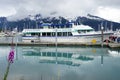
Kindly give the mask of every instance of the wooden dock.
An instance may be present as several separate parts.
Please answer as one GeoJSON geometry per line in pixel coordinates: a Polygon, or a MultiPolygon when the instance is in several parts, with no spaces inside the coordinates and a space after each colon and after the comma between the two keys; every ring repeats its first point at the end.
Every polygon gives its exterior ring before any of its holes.
{"type": "MultiPolygon", "coordinates": [[[[79,47],[83,46],[81,47],[88,47],[86,46],[91,47],[101,47],[102,45],[99,43],[94,44],[90,43],[78,43],[80,44],[76,43],[57,43],[57,46],[69,46],[67,47],[72,46],[79,46],[77,47],[81,46],[79,47]]],[[[17,43],[12,43],[14,44],[13,45],[22,46],[56,46],[56,43],[28,43],[21,42],[17,43]]],[[[107,43],[109,44],[103,43],[103,48],[104,47],[116,48],[120,48],[120,42],[119,44],[117,43],[107,43]]],[[[12,44],[10,43],[0,43],[0,46],[11,46],[12,44]]]]}
{"type": "MultiPolygon", "coordinates": [[[[8,43],[0,43],[0,46],[9,46],[13,45],[22,46],[56,46],[56,43],[28,43],[21,42],[17,43],[12,43],[14,44],[8,43]]],[[[101,47],[101,44],[97,44],[87,43],[78,43],[80,44],[76,43],[57,43],[57,46],[92,46],[90,47],[94,46],[97,47],[101,47]]],[[[108,45],[104,44],[103,43],[103,47],[106,47],[108,45]]]]}

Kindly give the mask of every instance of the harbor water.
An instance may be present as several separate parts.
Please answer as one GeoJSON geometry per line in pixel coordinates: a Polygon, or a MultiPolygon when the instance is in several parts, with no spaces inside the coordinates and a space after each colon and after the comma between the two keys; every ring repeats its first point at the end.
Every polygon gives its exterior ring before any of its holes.
{"type": "Polygon", "coordinates": [[[26,46],[12,47],[12,48],[14,51],[14,58],[12,63],[9,63],[8,58],[10,50],[11,52],[11,47],[9,46],[1,46],[0,49],[0,80],[119,80],[120,78],[119,73],[120,75],[120,49],[113,49],[103,48],[97,47],[99,48],[91,47],[40,47],[30,46],[24,47],[26,46]]]}

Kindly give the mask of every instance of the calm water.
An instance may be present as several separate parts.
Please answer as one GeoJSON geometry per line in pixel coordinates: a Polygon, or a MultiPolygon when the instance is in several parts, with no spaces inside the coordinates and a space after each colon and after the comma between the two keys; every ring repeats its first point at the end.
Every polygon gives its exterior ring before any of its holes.
{"type": "Polygon", "coordinates": [[[14,47],[15,54],[14,55],[14,62],[9,64],[7,59],[10,51],[11,49],[11,47],[0,47],[0,80],[4,80],[2,79],[6,76],[7,79],[5,80],[119,80],[120,78],[120,49],[115,50],[111,50],[107,48],[93,48],[71,47],[57,47],[59,48],[51,47],[14,47]]]}

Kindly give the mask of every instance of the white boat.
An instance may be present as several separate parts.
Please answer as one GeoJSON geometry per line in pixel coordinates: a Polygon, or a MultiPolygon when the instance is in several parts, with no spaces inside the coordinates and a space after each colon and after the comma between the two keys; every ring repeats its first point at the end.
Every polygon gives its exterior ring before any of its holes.
{"type": "Polygon", "coordinates": [[[115,30],[117,31],[113,34],[116,36],[120,37],[120,30],[115,30]]]}
{"type": "MultiPolygon", "coordinates": [[[[25,42],[43,42],[56,43],[54,42],[63,43],[85,43],[98,42],[96,43],[100,42],[101,44],[101,35],[102,37],[101,31],[94,31],[94,29],[89,26],[85,25],[72,25],[72,27],[68,28],[52,28],[48,26],[45,26],[41,29],[23,29],[22,33],[23,35],[22,39],[24,43],[25,42]]],[[[112,35],[113,33],[113,31],[104,31],[103,34],[103,38],[104,40],[110,36],[108,35],[112,35]]]]}
{"type": "Polygon", "coordinates": [[[3,33],[5,32],[0,32],[0,37],[4,37],[8,34],[3,33]]]}
{"type": "Polygon", "coordinates": [[[109,40],[114,43],[120,43],[120,30],[116,30],[114,33],[114,34],[109,36],[109,40]]]}

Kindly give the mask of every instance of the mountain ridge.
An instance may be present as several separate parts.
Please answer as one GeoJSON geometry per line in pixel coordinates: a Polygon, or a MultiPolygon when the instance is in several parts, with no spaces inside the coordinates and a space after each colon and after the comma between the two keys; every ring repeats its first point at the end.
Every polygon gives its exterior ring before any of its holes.
{"type": "MultiPolygon", "coordinates": [[[[8,21],[6,17],[0,17],[0,30],[3,30],[4,32],[5,27],[10,30],[11,30],[17,27],[19,31],[22,31],[24,27],[25,28],[40,28],[41,26],[41,24],[46,23],[53,24],[51,25],[56,25],[60,26],[61,23],[61,26],[69,26],[69,24],[70,20],[65,18],[61,16],[55,17],[42,17],[42,16],[41,14],[37,14],[35,15],[29,15],[25,18],[20,20],[12,21],[8,21]]],[[[120,23],[115,22],[104,19],[100,17],[89,14],[88,13],[87,17],[83,16],[79,16],[75,18],[77,19],[71,19],[71,22],[74,22],[74,24],[79,25],[81,24],[90,26],[96,30],[96,31],[100,29],[101,23],[105,30],[106,29],[111,29],[111,25],[113,29],[113,30],[120,29],[120,23]]]]}

